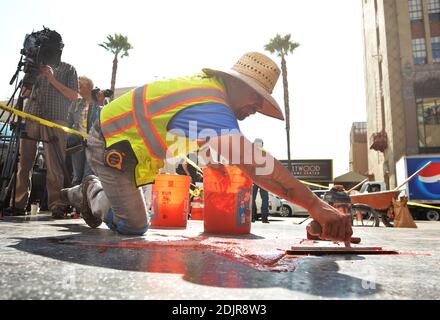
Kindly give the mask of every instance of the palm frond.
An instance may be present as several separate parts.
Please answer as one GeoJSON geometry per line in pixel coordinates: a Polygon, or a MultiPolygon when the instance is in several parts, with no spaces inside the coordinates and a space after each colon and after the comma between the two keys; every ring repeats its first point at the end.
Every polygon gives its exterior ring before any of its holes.
{"type": "Polygon", "coordinates": [[[128,37],[121,34],[114,33],[114,35],[109,34],[108,36],[107,34],[107,41],[98,45],[100,46],[114,54],[117,58],[120,54],[121,55],[120,57],[128,56],[128,50],[132,49],[133,47],[128,41],[128,37]]]}
{"type": "Polygon", "coordinates": [[[273,53],[277,53],[277,55],[281,57],[293,52],[298,46],[299,48],[299,43],[293,42],[289,39],[291,39],[291,34],[288,34],[284,36],[279,35],[281,34],[276,34],[275,38],[270,39],[269,43],[264,46],[265,50],[268,51],[273,54],[273,53]]]}

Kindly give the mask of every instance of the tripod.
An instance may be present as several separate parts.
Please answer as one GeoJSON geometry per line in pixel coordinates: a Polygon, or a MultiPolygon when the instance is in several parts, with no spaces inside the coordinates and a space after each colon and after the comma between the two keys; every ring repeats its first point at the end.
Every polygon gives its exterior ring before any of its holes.
{"type": "MultiPolygon", "coordinates": [[[[15,184],[17,168],[18,168],[20,139],[23,129],[23,125],[21,117],[16,117],[11,113],[0,130],[0,132],[6,132],[7,125],[9,124],[12,134],[9,139],[5,136],[3,143],[9,142],[5,152],[4,148],[2,148],[2,154],[3,166],[0,178],[1,191],[0,192],[0,209],[8,207],[9,197],[12,197],[12,204],[11,206],[14,211],[15,207],[15,190],[16,184],[15,184]]],[[[22,93],[22,81],[16,86],[13,94],[8,102],[8,107],[13,102],[18,89],[20,89],[20,93],[15,108],[21,111],[23,110],[24,100],[25,99],[22,93]]],[[[11,81],[12,82],[17,76],[22,64],[20,59],[18,68],[11,81]]],[[[0,118],[2,117],[5,111],[1,111],[0,118]]]]}

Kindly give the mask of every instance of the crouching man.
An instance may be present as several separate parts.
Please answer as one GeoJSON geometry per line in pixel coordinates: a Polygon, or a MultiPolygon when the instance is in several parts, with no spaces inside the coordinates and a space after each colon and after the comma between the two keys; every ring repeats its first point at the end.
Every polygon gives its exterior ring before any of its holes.
{"type": "Polygon", "coordinates": [[[89,135],[86,152],[88,160],[97,176],[88,176],[80,186],[62,190],[63,198],[72,205],[79,204],[84,219],[90,227],[96,228],[104,221],[109,228],[122,234],[141,235],[147,231],[149,223],[147,209],[141,187],[152,182],[166,159],[194,151],[200,143],[205,143],[231,163],[238,166],[259,186],[308,210],[310,214],[322,227],[321,239],[348,241],[352,234],[349,218],[321,200],[299,181],[277,160],[268,153],[264,153],[264,164],[257,158],[254,146],[240,131],[238,122],[258,112],[268,116],[284,120],[281,109],[271,94],[281,72],[275,62],[263,54],[251,52],[243,55],[230,71],[205,69],[200,73],[187,77],[156,81],[131,91],[105,106],[89,135]],[[171,132],[185,137],[177,140],[186,148],[177,148],[175,140],[169,138],[171,132]],[[208,139],[205,132],[211,132],[208,139]]]}

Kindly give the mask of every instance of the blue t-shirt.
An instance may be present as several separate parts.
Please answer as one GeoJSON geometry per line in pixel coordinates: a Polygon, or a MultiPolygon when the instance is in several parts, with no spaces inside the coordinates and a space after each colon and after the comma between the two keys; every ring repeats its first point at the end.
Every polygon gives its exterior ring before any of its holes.
{"type": "Polygon", "coordinates": [[[176,135],[189,137],[193,139],[204,139],[210,136],[218,136],[227,134],[232,132],[238,134],[240,130],[236,116],[229,107],[221,103],[207,103],[194,106],[183,110],[177,113],[171,120],[168,125],[168,131],[172,131],[176,135]]]}

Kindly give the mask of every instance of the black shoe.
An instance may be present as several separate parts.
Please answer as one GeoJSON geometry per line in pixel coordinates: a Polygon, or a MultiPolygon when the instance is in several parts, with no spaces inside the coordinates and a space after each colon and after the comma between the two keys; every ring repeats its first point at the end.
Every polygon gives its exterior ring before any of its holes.
{"type": "Polygon", "coordinates": [[[24,209],[8,207],[9,208],[4,209],[3,214],[3,216],[25,216],[26,214],[26,210],[24,209]]]}
{"type": "Polygon", "coordinates": [[[263,218],[262,223],[269,223],[269,220],[268,219],[264,219],[263,218]]]}
{"type": "Polygon", "coordinates": [[[87,196],[87,192],[89,185],[95,180],[99,179],[93,175],[89,175],[83,179],[82,185],[78,185],[71,188],[66,188],[61,190],[61,198],[63,202],[70,205],[75,207],[78,213],[80,213],[82,217],[88,226],[92,228],[96,228],[100,226],[102,222],[102,219],[94,216],[88,203],[87,196]]]}
{"type": "Polygon", "coordinates": [[[253,217],[251,220],[252,224],[253,223],[256,221],[253,217]]]}
{"type": "Polygon", "coordinates": [[[57,220],[60,219],[64,219],[66,218],[66,214],[64,209],[62,208],[56,208],[52,210],[52,218],[57,220]]]}
{"type": "Polygon", "coordinates": [[[89,206],[87,199],[87,191],[89,186],[93,181],[98,179],[97,177],[93,175],[88,175],[90,176],[85,177],[81,185],[82,199],[81,214],[84,220],[88,226],[92,228],[96,228],[100,226],[102,222],[102,219],[93,215],[93,213],[90,207],[89,206]]]}

